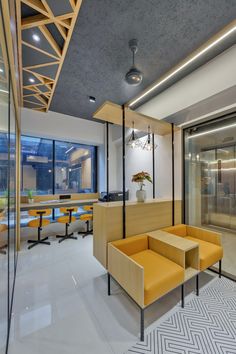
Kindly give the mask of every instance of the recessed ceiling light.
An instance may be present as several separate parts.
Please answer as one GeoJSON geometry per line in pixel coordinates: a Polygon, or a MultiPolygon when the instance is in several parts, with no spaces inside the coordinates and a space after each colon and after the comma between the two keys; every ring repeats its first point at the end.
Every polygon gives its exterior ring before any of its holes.
{"type": "Polygon", "coordinates": [[[1,68],[0,67],[0,71],[2,74],[4,70],[1,68]]]}
{"type": "Polygon", "coordinates": [[[40,41],[40,37],[36,34],[33,34],[32,37],[34,41],[39,42],[40,41]]]}
{"type": "Polygon", "coordinates": [[[29,82],[34,83],[35,81],[35,79],[31,77],[30,79],[29,77],[29,82]]]}
{"type": "Polygon", "coordinates": [[[89,101],[93,103],[97,102],[96,101],[96,98],[93,96],[89,96],[89,101]]]}

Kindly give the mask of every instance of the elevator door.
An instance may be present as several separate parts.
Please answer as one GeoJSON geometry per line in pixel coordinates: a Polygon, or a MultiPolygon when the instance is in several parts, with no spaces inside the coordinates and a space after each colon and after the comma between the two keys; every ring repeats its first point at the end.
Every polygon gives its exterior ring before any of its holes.
{"type": "Polygon", "coordinates": [[[201,160],[203,161],[202,168],[202,174],[203,190],[204,190],[202,202],[203,218],[204,218],[203,223],[215,226],[223,227],[229,229],[236,230],[236,216],[235,209],[236,205],[235,200],[235,146],[229,146],[227,147],[222,147],[202,152],[201,160]]]}

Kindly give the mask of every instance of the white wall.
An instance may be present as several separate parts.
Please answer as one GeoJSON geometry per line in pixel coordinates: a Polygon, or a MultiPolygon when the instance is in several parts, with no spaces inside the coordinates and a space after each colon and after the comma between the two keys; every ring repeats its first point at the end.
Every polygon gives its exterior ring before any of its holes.
{"type": "Polygon", "coordinates": [[[22,108],[21,115],[21,128],[22,134],[44,137],[73,142],[78,142],[87,144],[100,145],[104,144],[104,125],[99,123],[86,120],[62,114],[50,111],[47,113],[38,112],[30,109],[22,108]]]}
{"type": "MultiPolygon", "coordinates": [[[[155,172],[156,176],[155,181],[156,193],[156,197],[163,198],[172,198],[172,160],[171,136],[155,136],[155,142],[157,145],[155,152],[155,165],[156,167],[155,172]]],[[[132,175],[142,171],[147,171],[152,177],[152,152],[143,150],[140,148],[133,149],[126,146],[126,187],[130,193],[130,199],[132,200],[136,199],[136,191],[138,188],[137,184],[132,182],[132,175]]],[[[116,157],[116,164],[110,171],[110,190],[114,189],[117,190],[122,190],[122,150],[121,139],[117,138],[117,134],[113,134],[116,138],[116,140],[110,140],[111,159],[114,161],[116,157]],[[117,183],[114,185],[114,180],[117,183]]],[[[182,176],[181,165],[181,134],[180,131],[175,134],[175,177],[175,195],[176,199],[181,199],[181,180],[182,176]]],[[[152,184],[146,182],[145,189],[147,192],[147,198],[152,198],[152,184]]],[[[111,126],[110,131],[117,128],[115,126],[111,126]]],[[[145,141],[147,137],[145,136],[140,140],[145,141]]]]}
{"type": "Polygon", "coordinates": [[[236,50],[236,44],[230,48],[184,78],[146,103],[139,107],[138,111],[156,118],[162,119],[183,109],[212,96],[229,88],[236,84],[236,72],[235,68],[236,50]]]}

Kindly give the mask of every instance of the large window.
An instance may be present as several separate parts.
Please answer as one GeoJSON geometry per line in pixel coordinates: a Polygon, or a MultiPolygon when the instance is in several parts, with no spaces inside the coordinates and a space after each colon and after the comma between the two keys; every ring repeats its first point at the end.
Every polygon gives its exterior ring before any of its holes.
{"type": "Polygon", "coordinates": [[[55,144],[55,193],[82,193],[91,192],[95,191],[94,178],[93,173],[95,169],[95,149],[93,146],[89,146],[77,144],[68,143],[56,141],[55,144]]]}
{"type": "Polygon", "coordinates": [[[53,155],[53,144],[52,140],[45,139],[39,138],[34,137],[22,136],[21,142],[22,160],[22,192],[25,194],[30,190],[34,191],[35,194],[53,194],[53,163],[52,159],[53,155]]]}
{"type": "Polygon", "coordinates": [[[27,195],[27,191],[32,190],[34,194],[38,194],[85,193],[96,192],[96,147],[92,146],[52,140],[26,136],[22,136],[21,146],[22,148],[22,193],[27,195]]]}

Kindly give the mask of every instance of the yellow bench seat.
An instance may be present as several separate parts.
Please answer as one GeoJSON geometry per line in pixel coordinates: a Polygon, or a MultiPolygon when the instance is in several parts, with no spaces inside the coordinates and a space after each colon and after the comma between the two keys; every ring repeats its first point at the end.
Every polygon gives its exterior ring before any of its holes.
{"type": "Polygon", "coordinates": [[[200,270],[204,270],[216,263],[221,259],[223,258],[223,249],[222,247],[203,240],[197,239],[193,237],[189,236],[186,236],[185,238],[198,243],[199,247],[200,263],[200,270]]]}
{"type": "Polygon", "coordinates": [[[223,258],[223,248],[221,242],[221,234],[213,231],[200,228],[183,224],[178,224],[180,225],[171,226],[163,229],[163,231],[173,234],[177,236],[185,238],[195,242],[199,245],[199,250],[200,270],[203,271],[209,267],[213,265],[219,261],[223,258]]]}
{"type": "Polygon", "coordinates": [[[144,302],[145,306],[152,303],[158,298],[165,294],[172,289],[176,287],[184,281],[184,270],[182,267],[168,259],[153,251],[149,249],[136,253],[130,256],[133,260],[144,268],[144,302]]]}

